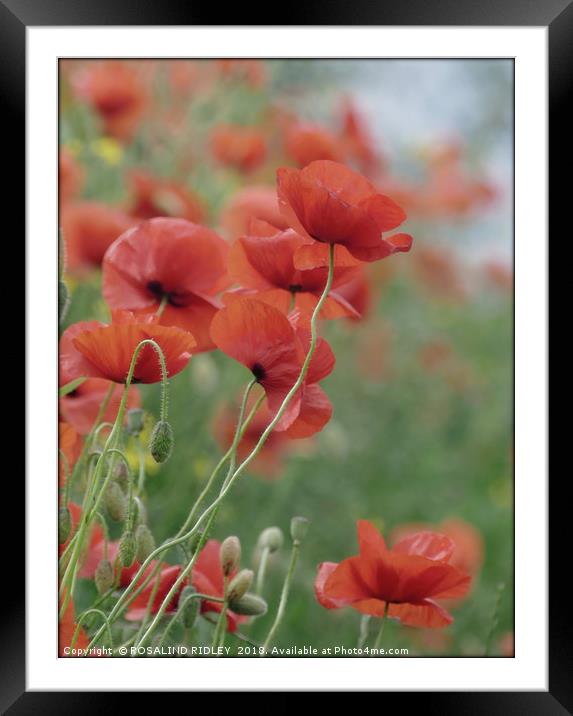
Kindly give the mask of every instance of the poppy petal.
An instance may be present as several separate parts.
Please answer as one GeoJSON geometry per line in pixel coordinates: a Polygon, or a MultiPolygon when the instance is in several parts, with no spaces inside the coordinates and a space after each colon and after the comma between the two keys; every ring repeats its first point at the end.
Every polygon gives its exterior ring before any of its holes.
{"type": "Polygon", "coordinates": [[[299,439],[309,437],[320,431],[329,421],[332,416],[333,409],[329,398],[318,384],[304,386],[302,394],[302,398],[298,415],[286,432],[287,436],[292,439],[299,439]]]}
{"type": "Polygon", "coordinates": [[[361,556],[377,558],[387,552],[387,549],[384,538],[371,522],[364,520],[359,520],[357,524],[358,540],[360,552],[361,556]]]}
{"type": "Polygon", "coordinates": [[[339,564],[332,562],[324,562],[319,564],[314,584],[315,595],[318,602],[327,609],[333,609],[345,606],[344,601],[337,600],[328,598],[324,593],[324,587],[327,580],[339,564]]]}
{"type": "Polygon", "coordinates": [[[448,562],[453,553],[455,548],[453,540],[445,535],[426,531],[422,531],[407,536],[395,544],[392,551],[407,554],[421,556],[431,560],[443,561],[448,562]]]}
{"type": "Polygon", "coordinates": [[[407,626],[429,628],[441,628],[447,626],[452,623],[453,619],[449,613],[442,607],[432,600],[428,599],[418,604],[390,604],[388,612],[388,617],[400,619],[401,624],[407,626]]]}

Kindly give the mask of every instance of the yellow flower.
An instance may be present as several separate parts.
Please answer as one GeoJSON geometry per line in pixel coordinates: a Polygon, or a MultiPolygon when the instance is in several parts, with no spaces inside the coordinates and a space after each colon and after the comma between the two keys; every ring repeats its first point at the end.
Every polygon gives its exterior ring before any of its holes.
{"type": "Polygon", "coordinates": [[[91,149],[94,154],[99,157],[108,164],[112,166],[117,166],[121,161],[123,157],[123,149],[119,142],[112,138],[108,137],[103,137],[96,140],[91,143],[91,149]]]}

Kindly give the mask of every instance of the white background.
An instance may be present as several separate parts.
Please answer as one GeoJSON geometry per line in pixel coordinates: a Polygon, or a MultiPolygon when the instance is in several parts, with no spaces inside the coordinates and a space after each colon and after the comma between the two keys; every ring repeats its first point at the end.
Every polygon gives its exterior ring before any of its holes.
{"type": "Polygon", "coordinates": [[[194,28],[71,28],[28,28],[27,185],[28,436],[27,475],[27,689],[32,690],[304,689],[485,690],[547,689],[547,481],[546,438],[547,84],[547,28],[538,28],[194,28]],[[515,619],[516,653],[515,659],[435,658],[327,658],[217,659],[75,659],[57,658],[57,480],[57,140],[57,58],[78,56],[183,57],[293,57],[308,57],[515,57],[516,136],[515,141],[516,394],[515,404],[516,608],[515,619]]]}

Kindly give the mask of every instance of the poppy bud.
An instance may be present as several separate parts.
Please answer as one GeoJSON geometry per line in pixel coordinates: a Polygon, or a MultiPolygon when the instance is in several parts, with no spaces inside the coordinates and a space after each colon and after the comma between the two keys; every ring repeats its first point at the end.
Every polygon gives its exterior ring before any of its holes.
{"type": "Polygon", "coordinates": [[[222,543],[220,550],[220,561],[224,576],[229,576],[239,565],[241,554],[241,545],[238,537],[234,536],[227,537],[222,543]]]}
{"type": "Polygon", "coordinates": [[[200,599],[192,597],[196,592],[195,588],[191,585],[187,585],[182,591],[179,598],[179,603],[181,606],[183,623],[185,627],[189,629],[194,626],[199,612],[200,604],[200,599]]]}
{"type": "Polygon", "coordinates": [[[265,529],[260,535],[258,541],[258,545],[260,549],[268,549],[272,554],[281,548],[284,541],[283,531],[278,527],[273,526],[265,529]]]}
{"type": "Polygon", "coordinates": [[[105,504],[108,512],[111,518],[116,521],[124,521],[126,514],[126,498],[121,488],[117,482],[111,481],[106,489],[105,498],[105,504]]]}
{"type": "Polygon", "coordinates": [[[70,302],[70,297],[69,290],[66,283],[61,278],[58,283],[59,293],[59,318],[60,324],[64,319],[68,310],[70,302]]]}
{"type": "Polygon", "coordinates": [[[254,575],[253,571],[248,569],[242,569],[230,582],[227,595],[228,601],[233,602],[240,600],[250,587],[252,583],[254,575]]]}
{"type": "Polygon", "coordinates": [[[118,554],[121,565],[126,568],[131,567],[135,559],[137,545],[136,544],[136,540],[133,532],[128,531],[123,533],[119,543],[118,554]]]}
{"type": "Polygon", "coordinates": [[[157,463],[163,463],[169,458],[172,452],[174,444],[174,440],[173,431],[170,425],[167,421],[161,420],[155,424],[150,441],[150,451],[152,456],[157,463]]]}
{"type": "Polygon", "coordinates": [[[144,420],[145,414],[143,409],[139,408],[130,408],[127,413],[127,430],[132,436],[137,436],[141,433],[144,428],[144,420]]]}
{"type": "Polygon", "coordinates": [[[72,526],[71,514],[67,506],[64,506],[59,509],[59,543],[64,544],[67,540],[71,532],[72,526]]]}
{"type": "Polygon", "coordinates": [[[290,528],[292,540],[299,543],[304,539],[306,535],[308,530],[309,520],[303,517],[299,516],[292,518],[290,528]]]}
{"type": "Polygon", "coordinates": [[[114,584],[114,572],[113,567],[109,560],[103,558],[97,565],[95,573],[95,582],[98,593],[101,595],[107,592],[114,584]]]}
{"type": "Polygon", "coordinates": [[[246,593],[239,600],[229,603],[230,609],[237,614],[248,616],[260,616],[265,614],[267,610],[267,604],[265,600],[258,596],[250,593],[246,593]]]}
{"type": "Polygon", "coordinates": [[[155,548],[155,540],[152,533],[147,525],[142,523],[138,525],[135,533],[136,543],[136,561],[143,562],[152,553],[155,548]]]}
{"type": "Polygon", "coordinates": [[[129,483],[129,472],[126,463],[122,460],[116,466],[114,470],[113,477],[114,481],[118,484],[124,493],[126,493],[128,489],[129,483]]]}

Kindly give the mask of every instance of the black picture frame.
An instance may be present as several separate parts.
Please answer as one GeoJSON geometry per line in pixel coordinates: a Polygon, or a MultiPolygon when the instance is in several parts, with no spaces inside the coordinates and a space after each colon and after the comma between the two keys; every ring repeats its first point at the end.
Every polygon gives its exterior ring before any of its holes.
{"type": "MultiPolygon", "coordinates": [[[[375,3],[370,0],[333,0],[288,6],[289,25],[352,25],[547,26],[549,38],[549,158],[551,185],[549,230],[566,227],[565,214],[569,209],[570,182],[559,179],[570,175],[570,152],[571,114],[568,110],[573,64],[573,0],[434,0],[403,0],[391,3],[375,3]]],[[[26,54],[26,28],[30,26],[134,25],[218,25],[221,8],[191,2],[122,0],[0,0],[0,95],[3,100],[2,135],[8,151],[14,151],[14,160],[9,163],[11,180],[5,188],[10,212],[25,218],[24,186],[26,54]]],[[[384,708],[388,708],[388,697],[408,698],[399,707],[421,707],[425,712],[445,714],[573,714],[571,621],[569,616],[567,570],[562,570],[561,556],[555,551],[563,539],[563,522],[570,503],[565,494],[568,480],[559,478],[550,487],[550,552],[549,685],[548,692],[523,692],[384,693],[384,708]]],[[[24,555],[16,549],[18,528],[6,530],[11,536],[3,560],[4,606],[0,618],[2,653],[0,657],[0,709],[8,714],[71,713],[92,714],[111,707],[112,711],[128,707],[127,696],[120,694],[73,692],[27,692],[25,686],[25,582],[24,555]]],[[[257,21],[246,22],[244,4],[225,7],[226,25],[284,25],[279,12],[257,11],[257,21]]],[[[5,480],[4,504],[13,507],[24,504],[24,483],[15,472],[5,480]]],[[[286,711],[294,694],[283,697],[274,710],[286,711]]],[[[531,604],[531,619],[544,618],[531,604]]],[[[542,578],[532,565],[531,579],[542,578]]],[[[28,409],[33,409],[33,396],[29,396],[28,409]]]]}

